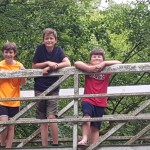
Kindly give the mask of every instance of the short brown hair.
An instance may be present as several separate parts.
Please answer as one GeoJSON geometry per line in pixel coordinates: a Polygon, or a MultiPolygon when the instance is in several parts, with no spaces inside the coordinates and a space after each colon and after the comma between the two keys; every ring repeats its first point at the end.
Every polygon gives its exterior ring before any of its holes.
{"type": "Polygon", "coordinates": [[[17,48],[16,43],[7,41],[6,44],[5,42],[2,48],[2,52],[4,52],[4,50],[13,50],[16,54],[17,48]]]}
{"type": "Polygon", "coordinates": [[[100,55],[104,58],[102,59],[105,60],[105,53],[103,49],[101,48],[97,48],[93,49],[90,53],[90,61],[93,54],[94,55],[100,55]]]}
{"type": "Polygon", "coordinates": [[[57,33],[55,29],[49,28],[47,28],[43,30],[43,40],[46,34],[47,35],[53,34],[56,40],[57,38],[57,33]]]}

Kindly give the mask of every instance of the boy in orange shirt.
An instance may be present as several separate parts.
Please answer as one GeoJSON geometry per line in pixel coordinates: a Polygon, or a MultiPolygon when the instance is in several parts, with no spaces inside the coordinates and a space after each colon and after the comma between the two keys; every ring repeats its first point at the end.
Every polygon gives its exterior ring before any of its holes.
{"type": "MultiPolygon", "coordinates": [[[[0,69],[1,71],[10,70],[20,70],[25,69],[23,65],[19,62],[13,59],[16,55],[16,52],[17,48],[15,43],[11,42],[6,42],[2,48],[2,54],[4,58],[4,60],[0,61],[0,69]]],[[[25,83],[25,78],[14,78],[16,79],[11,78],[9,79],[0,79],[0,98],[11,98],[20,97],[20,85],[24,85],[25,83]]],[[[19,111],[20,103],[20,101],[3,101],[5,102],[0,102],[0,121],[7,121],[12,117],[16,115],[19,111]]],[[[8,125],[8,126],[1,134],[1,147],[7,148],[11,148],[12,146],[14,135],[14,125],[8,125]]]]}

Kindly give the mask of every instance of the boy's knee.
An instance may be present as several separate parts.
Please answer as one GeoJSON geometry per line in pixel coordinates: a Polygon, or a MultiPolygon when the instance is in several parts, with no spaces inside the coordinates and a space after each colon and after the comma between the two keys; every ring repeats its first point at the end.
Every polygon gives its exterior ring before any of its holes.
{"type": "Polygon", "coordinates": [[[46,118],[49,119],[56,119],[56,116],[54,115],[50,115],[46,118]]]}

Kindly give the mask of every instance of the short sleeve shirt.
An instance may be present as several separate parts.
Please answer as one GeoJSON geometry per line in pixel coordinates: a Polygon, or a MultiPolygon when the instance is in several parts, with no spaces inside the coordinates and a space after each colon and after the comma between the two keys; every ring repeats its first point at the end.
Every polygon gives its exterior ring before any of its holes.
{"type": "MultiPolygon", "coordinates": [[[[64,52],[61,47],[57,46],[55,46],[53,50],[51,51],[53,52],[48,52],[46,49],[45,45],[43,44],[42,44],[38,46],[35,52],[33,60],[33,63],[40,63],[48,61],[50,61],[58,63],[62,62],[63,60],[66,56],[64,52]]],[[[57,77],[37,77],[33,80],[35,80],[34,89],[35,90],[42,92],[44,91],[57,81],[59,79],[58,75],[57,77]]],[[[58,87],[53,91],[59,91],[59,87],[58,87]]]]}
{"type": "MultiPolygon", "coordinates": [[[[84,94],[103,94],[107,93],[107,86],[108,88],[110,74],[93,74],[89,75],[86,75],[85,77],[85,81],[84,94]]],[[[96,106],[107,107],[107,97],[100,98],[98,97],[95,97],[91,98],[83,98],[82,101],[85,101],[90,103],[96,106]]]]}
{"type": "MultiPolygon", "coordinates": [[[[13,98],[20,97],[20,85],[21,79],[17,78],[11,78],[7,79],[0,79],[0,98],[13,98]]],[[[16,60],[16,64],[14,64],[10,65],[5,63],[5,60],[4,60],[0,62],[0,70],[6,70],[4,71],[8,70],[6,71],[13,70],[19,70],[21,66],[22,66],[24,65],[17,61],[16,60]]],[[[0,102],[0,105],[11,107],[19,107],[20,105],[20,101],[6,101],[4,102],[0,102]]]]}

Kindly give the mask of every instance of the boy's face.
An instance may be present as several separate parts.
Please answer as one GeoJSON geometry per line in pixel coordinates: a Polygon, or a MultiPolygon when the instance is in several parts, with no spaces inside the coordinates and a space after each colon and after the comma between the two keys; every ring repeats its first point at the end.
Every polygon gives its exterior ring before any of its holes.
{"type": "Polygon", "coordinates": [[[102,61],[103,63],[103,59],[102,55],[92,55],[91,58],[90,62],[92,65],[96,65],[101,63],[102,61]]]}
{"type": "Polygon", "coordinates": [[[16,54],[17,53],[13,50],[4,50],[3,52],[3,56],[6,62],[7,63],[11,64],[13,61],[16,54]]]}
{"type": "Polygon", "coordinates": [[[45,35],[43,41],[43,42],[47,48],[53,48],[57,42],[57,40],[54,36],[53,34],[48,34],[50,35],[45,35]]]}

